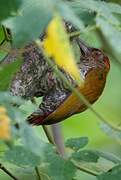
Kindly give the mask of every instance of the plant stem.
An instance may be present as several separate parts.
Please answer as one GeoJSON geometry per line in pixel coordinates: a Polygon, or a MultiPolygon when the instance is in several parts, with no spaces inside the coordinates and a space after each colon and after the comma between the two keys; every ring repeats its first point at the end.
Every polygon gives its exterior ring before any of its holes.
{"type": "Polygon", "coordinates": [[[42,180],[37,166],[36,165],[35,169],[37,176],[37,180],[42,180]]]}
{"type": "Polygon", "coordinates": [[[52,136],[49,131],[47,126],[46,125],[42,125],[43,129],[48,140],[52,145],[56,146],[56,152],[61,155],[57,145],[56,144],[52,136]]]}
{"type": "Polygon", "coordinates": [[[44,131],[48,140],[51,144],[55,145],[54,139],[52,137],[46,125],[42,125],[44,131]]]}
{"type": "Polygon", "coordinates": [[[95,25],[93,26],[89,26],[84,29],[84,31],[75,31],[68,34],[69,38],[73,38],[81,35],[82,34],[92,31],[97,29],[97,26],[95,25]]]}
{"type": "Polygon", "coordinates": [[[9,171],[0,163],[0,169],[2,170],[9,176],[13,179],[15,180],[19,180],[9,171]]]}
{"type": "Polygon", "coordinates": [[[69,38],[73,38],[79,36],[81,33],[81,31],[76,31],[68,34],[69,38]]]}
{"type": "Polygon", "coordinates": [[[58,123],[59,124],[55,124],[51,125],[52,133],[54,140],[54,141],[59,152],[64,158],[65,154],[65,149],[62,135],[61,130],[60,124],[58,123]]]}

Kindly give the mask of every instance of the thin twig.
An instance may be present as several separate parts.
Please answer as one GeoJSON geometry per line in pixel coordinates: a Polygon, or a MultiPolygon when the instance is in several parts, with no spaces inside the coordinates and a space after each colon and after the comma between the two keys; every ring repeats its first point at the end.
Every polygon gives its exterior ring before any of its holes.
{"type": "Polygon", "coordinates": [[[46,135],[48,140],[51,144],[55,145],[54,139],[52,137],[46,125],[42,125],[44,131],[46,135]]]}
{"type": "Polygon", "coordinates": [[[42,125],[44,131],[47,138],[50,143],[56,147],[56,153],[60,155],[61,155],[57,145],[56,144],[52,136],[49,131],[47,126],[46,125],[42,125]]]}
{"type": "Polygon", "coordinates": [[[65,155],[65,149],[62,135],[61,130],[60,124],[53,124],[52,126],[51,124],[52,133],[54,141],[59,152],[64,158],[65,155]]]}
{"type": "Polygon", "coordinates": [[[2,170],[9,176],[13,179],[16,180],[18,180],[18,178],[17,178],[9,171],[0,163],[0,169],[2,170]]]}
{"type": "Polygon", "coordinates": [[[36,165],[35,169],[37,176],[37,180],[42,180],[37,166],[36,165]]]}

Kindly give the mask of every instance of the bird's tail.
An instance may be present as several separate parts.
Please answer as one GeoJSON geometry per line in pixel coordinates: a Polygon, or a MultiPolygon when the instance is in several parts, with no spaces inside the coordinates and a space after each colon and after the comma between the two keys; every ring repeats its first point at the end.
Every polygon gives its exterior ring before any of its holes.
{"type": "Polygon", "coordinates": [[[45,120],[47,116],[48,118],[49,113],[48,115],[47,113],[42,115],[38,114],[36,112],[32,113],[29,117],[28,115],[27,121],[29,124],[36,125],[41,125],[45,124],[45,120]]]}

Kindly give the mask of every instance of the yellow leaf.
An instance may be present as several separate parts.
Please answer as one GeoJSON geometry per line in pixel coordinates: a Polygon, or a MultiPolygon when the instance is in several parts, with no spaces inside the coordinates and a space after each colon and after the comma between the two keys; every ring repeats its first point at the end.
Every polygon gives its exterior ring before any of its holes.
{"type": "Polygon", "coordinates": [[[52,20],[48,26],[47,31],[47,35],[43,42],[43,47],[45,51],[45,52],[48,56],[53,58],[53,59],[56,63],[59,66],[69,73],[73,78],[79,82],[83,81],[82,80],[80,73],[76,64],[76,63],[72,48],[69,41],[67,34],[61,19],[59,15],[56,15],[52,20]]]}
{"type": "Polygon", "coordinates": [[[5,140],[9,140],[10,138],[10,120],[7,114],[7,111],[4,107],[0,106],[0,139],[5,140]]]}

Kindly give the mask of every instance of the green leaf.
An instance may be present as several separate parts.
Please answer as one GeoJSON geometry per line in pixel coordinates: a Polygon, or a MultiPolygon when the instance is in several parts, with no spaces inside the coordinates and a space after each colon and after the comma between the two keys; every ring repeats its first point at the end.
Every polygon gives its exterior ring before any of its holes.
{"type": "Polygon", "coordinates": [[[114,3],[109,3],[107,4],[111,12],[115,13],[116,14],[121,14],[121,5],[114,3]]]}
{"type": "Polygon", "coordinates": [[[75,174],[76,169],[75,167],[70,161],[66,160],[65,160],[57,154],[56,153],[55,149],[52,146],[52,145],[45,143],[35,134],[34,128],[33,128],[26,124],[22,124],[22,125],[20,128],[21,133],[22,141],[25,147],[26,148],[30,151],[37,155],[39,155],[41,159],[45,173],[54,180],[69,180],[73,178],[75,174]]]}
{"type": "Polygon", "coordinates": [[[110,3],[103,2],[92,0],[86,0],[82,1],[78,0],[74,0],[76,1],[72,1],[68,2],[70,6],[74,9],[78,9],[78,11],[80,7],[80,10],[85,9],[89,11],[97,12],[98,14],[102,16],[106,19],[111,23],[116,25],[120,25],[120,22],[118,20],[113,14],[110,7],[110,3]]]}
{"type": "Polygon", "coordinates": [[[93,151],[100,157],[104,158],[105,159],[114,163],[121,163],[121,159],[115,155],[111,153],[107,152],[103,152],[98,150],[93,151]]]}
{"type": "Polygon", "coordinates": [[[13,16],[16,12],[17,14],[17,11],[21,3],[21,0],[1,0],[0,3],[0,21],[8,17],[9,16],[13,16]]]}
{"type": "Polygon", "coordinates": [[[99,157],[100,156],[96,155],[98,154],[93,151],[89,150],[86,150],[82,151],[76,152],[72,154],[72,158],[77,161],[82,161],[91,162],[95,162],[96,163],[98,161],[99,157]]]}
{"type": "Polygon", "coordinates": [[[72,162],[68,161],[70,160],[65,160],[54,152],[53,154],[52,150],[50,153],[49,150],[47,154],[46,152],[46,159],[48,166],[46,164],[46,172],[52,180],[69,180],[73,179],[73,178],[75,175],[76,169],[72,162]]]}
{"type": "MultiPolygon", "coordinates": [[[[84,26],[87,25],[91,25],[95,23],[94,19],[96,15],[95,14],[94,12],[90,11],[86,10],[88,9],[79,8],[81,7],[77,5],[77,7],[74,3],[70,2],[72,3],[68,2],[70,3],[65,4],[69,6],[67,7],[72,10],[70,11],[72,11],[75,16],[76,14],[76,18],[80,17],[79,18],[79,19],[81,22],[83,26],[80,28],[81,27],[77,25],[79,24],[75,24],[75,20],[74,18],[72,19],[70,18],[74,17],[70,14],[72,13],[69,13],[70,9],[69,11],[66,11],[66,13],[68,12],[69,20],[67,16],[67,20],[68,20],[74,24],[72,25],[74,25],[80,29],[83,30],[84,26]]],[[[65,15],[64,11],[63,14],[65,15]]],[[[65,5],[63,6],[65,7],[65,5]]],[[[65,9],[67,8],[63,8],[65,9]]]]}
{"type": "Polygon", "coordinates": [[[0,61],[2,61],[5,57],[7,54],[4,50],[1,50],[0,53],[0,61]]]}
{"type": "Polygon", "coordinates": [[[96,21],[98,26],[101,30],[103,34],[106,38],[109,43],[112,47],[114,52],[115,52],[121,55],[121,40],[120,42],[121,36],[121,31],[117,30],[119,29],[115,27],[110,24],[102,18],[99,16],[96,18],[96,21]]]}
{"type": "Polygon", "coordinates": [[[76,15],[73,10],[69,5],[69,4],[64,3],[60,2],[62,3],[58,3],[58,7],[60,14],[65,20],[70,22],[76,27],[83,31],[84,27],[84,23],[82,19],[81,19],[77,16],[76,15]]]}
{"type": "Polygon", "coordinates": [[[19,166],[30,166],[28,167],[32,166],[30,167],[38,166],[40,163],[40,157],[35,155],[34,153],[33,153],[21,146],[16,146],[11,149],[7,151],[6,152],[4,157],[4,161],[5,159],[6,161],[16,165],[19,166]]]}
{"type": "Polygon", "coordinates": [[[121,178],[121,165],[117,165],[119,166],[116,166],[109,171],[105,173],[101,173],[103,174],[97,176],[97,179],[100,180],[120,180],[121,178]]]}
{"type": "Polygon", "coordinates": [[[4,39],[5,41],[5,36],[4,31],[2,26],[0,26],[0,63],[5,57],[6,55],[7,57],[8,52],[7,54],[7,49],[10,49],[8,47],[9,43],[6,41],[5,43],[4,39]]]}
{"type": "Polygon", "coordinates": [[[49,144],[42,141],[37,134],[34,128],[33,128],[25,122],[23,123],[21,123],[20,126],[20,133],[22,142],[27,149],[33,153],[41,157],[41,159],[44,159],[45,157],[44,158],[45,154],[45,149],[48,148],[49,144]]]}
{"type": "Polygon", "coordinates": [[[55,162],[54,160],[51,162],[49,167],[48,168],[48,173],[53,180],[68,180],[72,179],[75,175],[76,168],[75,167],[70,161],[63,160],[62,158],[55,158],[55,162]]]}
{"type": "Polygon", "coordinates": [[[55,5],[55,4],[54,0],[23,0],[23,2],[21,8],[19,9],[19,13],[16,17],[5,20],[3,24],[11,29],[13,37],[13,41],[15,45],[20,46],[18,47],[22,46],[38,37],[42,33],[52,17],[55,5]]]}
{"type": "Polygon", "coordinates": [[[16,61],[9,64],[1,65],[0,68],[0,90],[3,91],[8,90],[10,83],[10,82],[15,74],[18,70],[22,63],[22,61],[20,60],[16,60],[16,61]]]}
{"type": "MultiPolygon", "coordinates": [[[[0,43],[4,40],[5,36],[4,38],[4,34],[2,26],[0,26],[0,43]]],[[[0,52],[1,54],[1,49],[0,52]]]]}
{"type": "Polygon", "coordinates": [[[24,102],[26,101],[21,98],[17,96],[13,96],[9,93],[11,92],[0,92],[0,104],[7,104],[12,105],[10,104],[15,104],[19,106],[23,104],[24,103],[26,103],[24,102]]]}
{"type": "Polygon", "coordinates": [[[79,137],[77,138],[72,138],[67,140],[65,144],[66,146],[67,147],[68,147],[74,150],[74,151],[78,151],[81,147],[82,148],[88,144],[88,138],[86,137],[79,137]]]}

